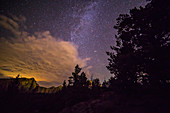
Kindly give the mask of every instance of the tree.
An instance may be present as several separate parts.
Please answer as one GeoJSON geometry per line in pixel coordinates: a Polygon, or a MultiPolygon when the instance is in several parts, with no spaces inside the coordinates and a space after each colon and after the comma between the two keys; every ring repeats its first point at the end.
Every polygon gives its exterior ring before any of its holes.
{"type": "Polygon", "coordinates": [[[120,89],[121,88],[119,83],[121,83],[116,79],[114,78],[116,77],[110,77],[109,82],[108,80],[109,88],[114,89],[118,89],[116,88],[120,89]]]}
{"type": "Polygon", "coordinates": [[[169,23],[170,18],[169,14],[170,8],[170,2],[167,0],[162,1],[160,0],[153,0],[144,7],[146,8],[140,7],[139,9],[135,8],[130,11],[130,15],[126,14],[120,15],[117,20],[117,24],[113,27],[118,30],[118,34],[115,36],[116,40],[116,45],[111,47],[112,52],[106,52],[109,57],[109,64],[107,68],[111,73],[115,75],[115,79],[119,80],[119,82],[125,86],[130,86],[138,83],[140,78],[142,83],[155,85],[158,84],[167,84],[166,80],[170,80],[170,73],[169,69],[170,65],[170,59],[169,61],[170,56],[169,52],[170,48],[170,43],[169,37],[170,33],[169,30],[170,30],[169,26],[170,22],[169,23]]]}
{"type": "Polygon", "coordinates": [[[15,85],[18,89],[19,83],[20,85],[19,80],[20,74],[19,73],[16,77],[14,86],[15,85]]]}
{"type": "Polygon", "coordinates": [[[20,76],[20,75],[19,73],[16,77],[17,80],[20,76]]]}
{"type": "Polygon", "coordinates": [[[78,66],[80,65],[76,65],[75,70],[76,71],[72,73],[74,82],[73,81],[73,86],[77,86],[76,87],[79,85],[79,74],[81,70],[82,69],[78,66]]]}
{"type": "Polygon", "coordinates": [[[85,73],[83,71],[79,77],[79,80],[80,86],[87,86],[87,88],[89,83],[87,83],[87,78],[85,73]]]}
{"type": "Polygon", "coordinates": [[[98,89],[100,86],[100,80],[97,78],[93,80],[92,83],[92,88],[94,89],[98,89]]]}
{"type": "Polygon", "coordinates": [[[63,89],[66,89],[67,85],[66,87],[66,81],[64,79],[63,85],[63,89]]]}
{"type": "Polygon", "coordinates": [[[69,81],[68,86],[73,86],[73,78],[74,77],[70,76],[68,81],[68,83],[69,81]]]}
{"type": "Polygon", "coordinates": [[[77,66],[76,64],[75,68],[75,72],[72,72],[72,76],[70,76],[68,82],[70,83],[67,85],[77,87],[88,87],[89,85],[89,81],[88,81],[85,73],[83,71],[79,76],[80,71],[81,73],[81,69],[78,64],[77,66]]]}
{"type": "Polygon", "coordinates": [[[107,88],[108,84],[105,79],[102,84],[103,89],[104,88],[107,88]]]}

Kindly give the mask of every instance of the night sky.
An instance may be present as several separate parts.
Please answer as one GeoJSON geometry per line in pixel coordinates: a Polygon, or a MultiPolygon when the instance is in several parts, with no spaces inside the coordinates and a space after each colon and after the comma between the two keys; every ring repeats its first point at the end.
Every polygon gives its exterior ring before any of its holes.
{"type": "Polygon", "coordinates": [[[116,23],[116,18],[121,14],[129,13],[129,9],[136,7],[143,6],[146,4],[146,0],[1,0],[0,7],[0,52],[1,56],[0,61],[0,78],[11,76],[15,77],[19,73],[24,77],[34,77],[41,85],[45,86],[49,86],[62,84],[63,80],[68,78],[71,74],[76,64],[80,65],[86,73],[89,79],[91,75],[98,78],[102,81],[112,76],[106,68],[107,63],[108,65],[107,56],[105,52],[110,50],[110,45],[114,45],[115,42],[114,37],[117,31],[112,28],[116,23]]]}

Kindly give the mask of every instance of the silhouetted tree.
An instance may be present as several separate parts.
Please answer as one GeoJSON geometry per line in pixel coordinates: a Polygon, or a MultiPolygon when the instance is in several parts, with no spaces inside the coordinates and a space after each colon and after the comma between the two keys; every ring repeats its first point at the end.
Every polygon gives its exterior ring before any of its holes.
{"type": "Polygon", "coordinates": [[[95,89],[99,88],[100,86],[100,80],[97,78],[93,80],[92,83],[92,88],[95,89]]]}
{"type": "Polygon", "coordinates": [[[76,65],[75,70],[76,71],[72,73],[74,82],[73,81],[73,86],[77,86],[76,87],[79,85],[79,74],[81,70],[82,69],[78,66],[80,65],[76,65]]]}
{"type": "Polygon", "coordinates": [[[105,79],[102,84],[103,89],[104,88],[107,88],[108,83],[107,83],[105,79]]]}
{"type": "Polygon", "coordinates": [[[68,86],[73,86],[73,78],[74,77],[70,76],[68,81],[68,83],[69,81],[68,86]]]}
{"type": "Polygon", "coordinates": [[[170,27],[170,17],[169,13],[170,9],[170,4],[169,0],[163,0],[165,1],[157,0],[153,0],[144,7],[146,8],[140,7],[139,9],[135,8],[130,11],[130,15],[126,14],[121,14],[117,20],[117,24],[113,27],[118,30],[118,34],[116,36],[116,46],[111,46],[112,52],[106,52],[109,57],[109,64],[107,67],[110,72],[114,74],[116,79],[125,86],[131,86],[138,83],[141,80],[142,85],[150,84],[154,85],[159,84],[166,84],[168,79],[170,81],[170,59],[169,61],[170,56],[169,52],[170,48],[170,42],[169,38],[170,32],[169,33],[170,27]]]}
{"type": "Polygon", "coordinates": [[[80,86],[87,86],[88,88],[87,78],[85,73],[83,71],[79,77],[79,80],[80,86]]]}
{"type": "Polygon", "coordinates": [[[66,89],[67,85],[66,87],[66,81],[64,79],[63,84],[63,89],[66,89]]]}
{"type": "Polygon", "coordinates": [[[69,86],[80,87],[88,87],[90,83],[89,82],[87,79],[86,75],[83,71],[79,76],[80,71],[81,73],[81,69],[78,64],[77,66],[76,64],[75,68],[75,72],[72,73],[72,76],[70,76],[68,82],[69,80],[69,85],[68,83],[69,86]]]}
{"type": "Polygon", "coordinates": [[[15,81],[15,85],[18,89],[19,83],[19,79],[20,75],[19,73],[16,77],[15,81]]]}
{"type": "Polygon", "coordinates": [[[16,79],[20,77],[20,75],[19,73],[16,77],[16,79]]]}

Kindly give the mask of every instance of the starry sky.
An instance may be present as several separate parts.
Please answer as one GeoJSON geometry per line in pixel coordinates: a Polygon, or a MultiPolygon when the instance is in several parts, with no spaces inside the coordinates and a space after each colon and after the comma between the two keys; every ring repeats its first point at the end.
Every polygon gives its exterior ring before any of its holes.
{"type": "Polygon", "coordinates": [[[108,65],[107,56],[105,52],[110,50],[110,45],[114,45],[115,41],[114,37],[116,32],[113,27],[116,23],[116,18],[121,14],[129,13],[129,9],[136,7],[143,6],[146,4],[146,0],[1,0],[0,7],[0,52],[2,56],[0,59],[0,77],[15,76],[19,73],[25,77],[34,77],[41,85],[46,86],[57,85],[62,84],[63,80],[68,78],[73,70],[76,64],[80,65],[86,73],[89,79],[92,74],[94,78],[98,78],[102,81],[109,78],[112,76],[106,68],[107,63],[108,65]]]}

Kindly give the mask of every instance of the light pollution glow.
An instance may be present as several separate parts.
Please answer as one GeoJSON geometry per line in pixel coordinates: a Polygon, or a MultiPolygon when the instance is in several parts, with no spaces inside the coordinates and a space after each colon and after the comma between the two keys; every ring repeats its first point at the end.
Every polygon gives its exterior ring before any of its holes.
{"type": "Polygon", "coordinates": [[[7,37],[0,37],[0,51],[1,55],[0,60],[0,73],[1,77],[14,77],[18,74],[19,74],[23,77],[33,77],[38,81],[39,81],[40,85],[49,86],[62,84],[63,80],[67,79],[71,74],[71,73],[74,69],[75,65],[78,64],[82,67],[87,67],[83,69],[88,73],[88,69],[91,68],[86,66],[86,62],[91,58],[87,58],[83,59],[78,56],[77,46],[68,41],[63,41],[59,39],[55,39],[55,38],[51,36],[49,31],[34,33],[35,34],[30,36],[28,32],[19,30],[19,25],[17,22],[23,21],[23,19],[15,17],[11,18],[6,17],[1,15],[0,18],[0,26],[4,29],[13,34],[7,37]]]}

